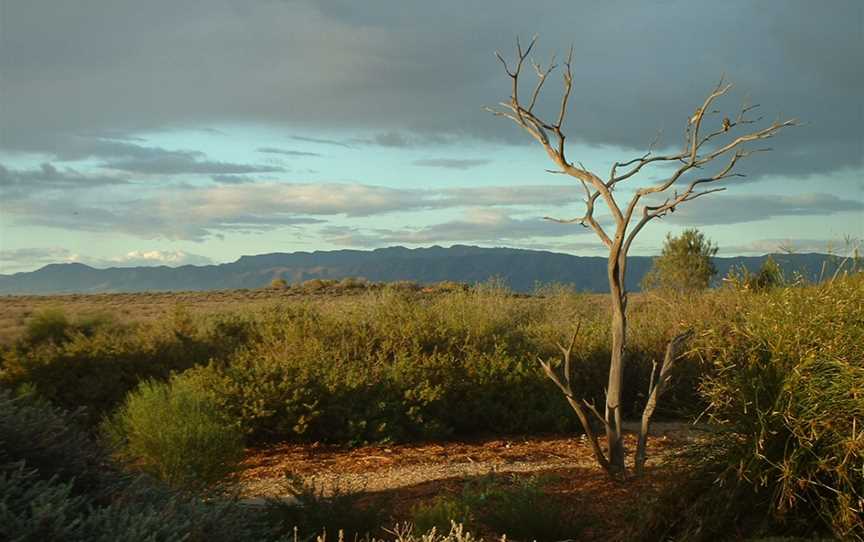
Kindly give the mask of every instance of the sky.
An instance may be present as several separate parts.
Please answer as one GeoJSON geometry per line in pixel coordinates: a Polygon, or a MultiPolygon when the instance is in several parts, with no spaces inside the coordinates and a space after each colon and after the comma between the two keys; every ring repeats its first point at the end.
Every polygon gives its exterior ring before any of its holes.
{"type": "MultiPolygon", "coordinates": [[[[800,120],[767,142],[772,151],[748,156],[735,167],[746,176],[721,182],[727,190],[682,204],[675,213],[649,223],[634,243],[631,254],[657,255],[666,236],[694,226],[719,246],[720,256],[760,254],[782,250],[844,252],[864,237],[864,4],[860,0],[821,2],[799,0],[745,1],[526,1],[177,0],[0,0],[0,273],[26,272],[50,263],[77,261],[96,266],[215,264],[259,253],[461,244],[516,247],[601,257],[607,251],[593,232],[577,224],[558,224],[542,218],[582,216],[584,193],[575,179],[546,171],[556,168],[539,144],[516,124],[483,110],[510,98],[510,81],[494,52],[513,62],[516,38],[539,37],[531,58],[544,65],[573,47],[573,87],[564,128],[568,157],[606,179],[613,163],[640,157],[655,140],[654,152],[679,152],[689,118],[722,77],[735,85],[704,122],[717,125],[725,114],[733,118],[744,103],[758,104],[763,126],[778,118],[800,120]]],[[[670,175],[668,167],[648,167],[615,188],[619,200],[670,175]]],[[[554,119],[562,92],[560,69],[552,74],[536,106],[540,114],[554,119]]],[[[596,213],[601,224],[611,227],[608,210],[599,204],[596,213]]],[[[532,84],[533,70],[526,68],[524,97],[532,84]]],[[[715,174],[725,162],[697,172],[715,174]]]]}

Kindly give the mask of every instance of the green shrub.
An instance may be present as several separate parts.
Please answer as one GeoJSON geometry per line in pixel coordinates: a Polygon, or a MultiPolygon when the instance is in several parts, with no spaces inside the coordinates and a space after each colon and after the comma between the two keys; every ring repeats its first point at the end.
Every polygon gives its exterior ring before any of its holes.
{"type": "Polygon", "coordinates": [[[199,379],[193,376],[175,376],[167,383],[147,380],[128,396],[123,406],[104,425],[104,429],[118,456],[175,487],[207,487],[219,482],[236,469],[244,451],[242,435],[239,429],[218,412],[216,403],[204,389],[199,379]]]}
{"type": "Polygon", "coordinates": [[[183,497],[143,484],[133,484],[115,495],[115,501],[105,505],[96,504],[88,495],[74,494],[72,482],[63,482],[55,478],[45,479],[36,472],[23,467],[0,470],[0,539],[21,541],[106,542],[138,542],[144,540],[164,541],[183,540],[199,542],[259,541],[268,539],[270,533],[266,527],[230,502],[207,502],[183,497]]]}
{"type": "Polygon", "coordinates": [[[269,285],[269,288],[275,290],[285,290],[289,288],[289,285],[285,279],[280,277],[272,279],[269,285]]]}
{"type": "Polygon", "coordinates": [[[289,476],[287,483],[290,494],[295,495],[301,505],[277,500],[272,500],[266,510],[270,524],[274,526],[275,532],[287,537],[296,534],[309,539],[324,532],[335,540],[340,532],[338,539],[351,540],[368,539],[369,535],[380,534],[385,523],[389,500],[383,497],[371,498],[361,493],[346,492],[337,487],[326,495],[321,488],[289,476]]]}
{"type": "Polygon", "coordinates": [[[428,532],[434,529],[439,533],[448,533],[454,522],[458,524],[468,524],[471,518],[469,508],[462,499],[446,496],[439,496],[432,503],[415,506],[411,512],[411,522],[415,530],[422,533],[428,532]]]}
{"type": "Polygon", "coordinates": [[[860,428],[864,411],[864,274],[813,286],[786,288],[740,298],[738,307],[730,307],[701,335],[696,348],[712,367],[701,388],[710,421],[716,426],[716,436],[697,445],[690,458],[691,481],[674,491],[687,496],[681,504],[686,510],[675,515],[686,519],[671,528],[684,540],[709,540],[735,527],[751,534],[780,535],[813,535],[829,529],[840,539],[864,539],[864,442],[860,428]]]}
{"type": "Polygon", "coordinates": [[[22,342],[4,353],[0,383],[15,388],[25,384],[33,386],[40,396],[69,411],[86,406],[85,419],[90,424],[94,424],[121,404],[128,392],[147,379],[166,379],[172,371],[181,371],[214,358],[221,359],[241,345],[253,339],[254,327],[249,320],[229,315],[197,320],[181,310],[165,321],[152,324],[140,324],[123,328],[112,325],[91,326],[85,321],[87,332],[68,330],[65,341],[22,342]]]}
{"type": "Polygon", "coordinates": [[[584,527],[584,520],[573,516],[573,504],[566,505],[542,490],[552,480],[535,476],[524,478],[514,477],[507,481],[495,476],[489,476],[466,486],[461,499],[476,520],[497,532],[519,540],[554,541],[565,539],[577,539],[580,532],[584,527]]]}
{"type": "Polygon", "coordinates": [[[111,491],[116,471],[108,465],[108,456],[80,429],[81,412],[64,413],[30,393],[19,395],[13,394],[10,390],[0,387],[0,468],[18,468],[26,462],[29,470],[37,470],[34,475],[47,480],[53,477],[65,483],[70,482],[77,493],[87,492],[93,495],[111,491]]]}
{"type": "Polygon", "coordinates": [[[0,540],[91,541],[187,540],[194,541],[261,541],[270,536],[267,526],[230,502],[210,498],[206,503],[196,498],[181,496],[144,479],[133,479],[112,465],[107,454],[80,428],[76,417],[64,413],[32,395],[14,396],[9,390],[0,388],[0,511],[0,540]]]}
{"type": "Polygon", "coordinates": [[[46,342],[61,343],[69,338],[69,334],[72,330],[72,325],[65,313],[60,309],[46,309],[35,313],[27,323],[23,339],[26,343],[33,344],[46,342]]]}

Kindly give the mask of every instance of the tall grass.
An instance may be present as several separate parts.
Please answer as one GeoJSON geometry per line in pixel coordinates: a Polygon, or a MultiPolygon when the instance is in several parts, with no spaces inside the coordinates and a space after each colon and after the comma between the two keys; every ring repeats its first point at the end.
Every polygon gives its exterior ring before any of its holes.
{"type": "Polygon", "coordinates": [[[715,321],[705,323],[697,351],[710,367],[699,389],[707,405],[705,414],[717,433],[695,447],[687,463],[693,475],[689,483],[676,489],[685,511],[678,513],[671,531],[688,540],[709,540],[735,529],[809,535],[828,528],[838,538],[864,540],[864,381],[864,275],[858,274],[815,286],[787,288],[735,296],[715,321]]]}

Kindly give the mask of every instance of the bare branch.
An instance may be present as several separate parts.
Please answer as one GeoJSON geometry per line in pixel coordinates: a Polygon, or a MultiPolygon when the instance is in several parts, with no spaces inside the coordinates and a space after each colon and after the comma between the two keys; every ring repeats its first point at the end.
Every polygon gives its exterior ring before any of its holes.
{"type": "Polygon", "coordinates": [[[655,381],[655,370],[657,366],[656,361],[653,365],[649,387],[649,394],[643,412],[634,463],[636,474],[642,475],[647,455],[647,445],[651,419],[659,400],[671,379],[670,372],[674,364],[681,356],[681,349],[693,334],[691,329],[677,335],[668,343],[664,359],[660,366],[659,374],[655,381]]]}
{"type": "Polygon", "coordinates": [[[537,98],[548,76],[556,67],[554,55],[547,69],[543,70],[539,63],[532,63],[538,78],[538,81],[532,94],[528,109],[529,112],[533,111],[537,98]]]}
{"type": "Polygon", "coordinates": [[[567,346],[557,342],[556,345],[562,353],[563,367],[560,375],[550,362],[538,357],[538,361],[547,376],[561,391],[579,419],[597,461],[605,470],[609,471],[609,461],[600,447],[598,438],[583,407],[583,403],[599,416],[594,407],[583,400],[577,399],[574,395],[571,384],[571,364],[572,352],[581,327],[581,321],[575,329],[567,346]]]}
{"type": "MultiPolygon", "coordinates": [[[[565,152],[566,136],[561,129],[566,115],[573,84],[572,69],[573,46],[569,51],[566,59],[563,63],[563,79],[564,87],[557,119],[553,124],[543,120],[534,113],[534,106],[548,74],[554,66],[554,62],[545,70],[534,64],[539,79],[527,107],[523,106],[518,95],[519,78],[525,61],[536,43],[536,36],[525,50],[517,38],[517,56],[515,66],[511,69],[506,61],[501,60],[512,83],[511,101],[499,104],[503,109],[496,110],[487,109],[497,116],[506,117],[524,129],[542,145],[550,157],[563,172],[593,187],[603,199],[619,226],[623,217],[609,189],[599,177],[581,165],[575,166],[567,158],[565,152]],[[553,134],[557,144],[552,145],[551,138],[553,134]]],[[[610,238],[593,218],[593,210],[586,213],[585,221],[600,237],[607,246],[612,247],[612,242],[610,238]]],[[[588,197],[592,203],[597,199],[588,197]]]]}

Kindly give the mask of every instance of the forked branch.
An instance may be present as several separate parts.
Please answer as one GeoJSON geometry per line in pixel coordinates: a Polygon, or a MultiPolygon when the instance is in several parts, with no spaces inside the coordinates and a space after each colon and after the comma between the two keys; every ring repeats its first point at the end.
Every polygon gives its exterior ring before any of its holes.
{"type": "Polygon", "coordinates": [[[538,358],[540,364],[548,378],[560,389],[568,403],[576,414],[582,426],[596,460],[605,470],[609,471],[609,463],[607,458],[600,446],[597,434],[594,430],[589,418],[585,411],[586,407],[599,419],[605,424],[605,420],[597,411],[595,407],[584,399],[576,397],[573,391],[571,383],[571,374],[572,352],[582,324],[578,325],[566,347],[560,343],[556,343],[562,355],[562,362],[559,370],[550,361],[538,358]]]}
{"type": "Polygon", "coordinates": [[[647,456],[647,446],[650,424],[659,399],[665,391],[671,379],[670,372],[676,361],[680,358],[682,348],[694,333],[689,330],[674,337],[667,345],[665,356],[659,368],[658,376],[656,360],[653,365],[649,384],[648,397],[642,416],[640,430],[634,462],[634,469],[637,475],[641,475],[644,471],[644,467],[647,456]]]}

